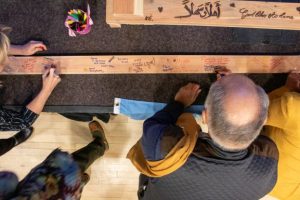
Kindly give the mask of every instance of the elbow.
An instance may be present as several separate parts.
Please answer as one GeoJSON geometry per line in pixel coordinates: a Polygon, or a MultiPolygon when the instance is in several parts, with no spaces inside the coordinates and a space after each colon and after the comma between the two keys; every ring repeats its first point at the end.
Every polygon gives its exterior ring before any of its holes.
{"type": "Polygon", "coordinates": [[[150,118],[146,120],[145,120],[143,124],[143,132],[146,133],[148,129],[149,131],[149,127],[150,128],[154,125],[155,125],[156,122],[151,118],[150,118]]]}

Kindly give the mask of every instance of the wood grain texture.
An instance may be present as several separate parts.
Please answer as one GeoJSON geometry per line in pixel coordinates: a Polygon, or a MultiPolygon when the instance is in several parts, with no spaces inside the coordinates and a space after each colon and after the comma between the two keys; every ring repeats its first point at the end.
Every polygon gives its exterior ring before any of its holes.
{"type": "Polygon", "coordinates": [[[129,14],[133,15],[134,13],[134,8],[135,10],[134,3],[135,5],[135,0],[111,0],[109,1],[113,3],[113,12],[115,15],[122,14],[129,14]]]}
{"type": "Polygon", "coordinates": [[[227,55],[223,56],[219,55],[180,55],[176,56],[168,55],[160,55],[138,56],[68,56],[38,57],[10,57],[10,65],[5,67],[3,74],[11,75],[12,74],[41,74],[45,68],[51,66],[52,63],[58,66],[58,71],[62,74],[174,74],[197,73],[213,73],[219,67],[226,67],[234,73],[284,73],[293,70],[300,70],[300,56],[233,56],[227,55]]]}
{"type": "Polygon", "coordinates": [[[137,16],[131,15],[120,17],[114,15],[114,11],[110,8],[111,1],[107,0],[107,24],[127,24],[136,25],[140,24],[147,25],[181,25],[204,26],[229,27],[254,28],[275,29],[300,30],[300,3],[263,2],[255,1],[244,1],[224,0],[220,1],[198,0],[154,0],[139,0],[143,3],[143,7],[139,7],[141,10],[134,11],[143,13],[143,16],[137,16]]]}
{"type": "MultiPolygon", "coordinates": [[[[137,140],[141,137],[142,129],[142,121],[136,121],[120,115],[115,117],[107,124],[102,124],[105,130],[107,138],[110,144],[110,150],[100,159],[95,162],[88,171],[91,176],[90,181],[84,188],[81,200],[137,200],[136,192],[138,185],[138,179],[139,173],[125,157],[130,147],[135,144],[137,140]]],[[[55,148],[60,148],[65,151],[72,152],[84,146],[90,142],[92,138],[89,132],[87,123],[71,121],[57,114],[51,113],[42,113],[34,125],[35,130],[31,138],[27,141],[6,154],[0,157],[0,171],[7,170],[14,171],[20,179],[26,176],[32,168],[43,161],[55,148]]],[[[1,132],[0,137],[4,138],[12,136],[15,132],[1,132]]],[[[266,197],[262,200],[275,200],[271,197],[266,197]]]]}

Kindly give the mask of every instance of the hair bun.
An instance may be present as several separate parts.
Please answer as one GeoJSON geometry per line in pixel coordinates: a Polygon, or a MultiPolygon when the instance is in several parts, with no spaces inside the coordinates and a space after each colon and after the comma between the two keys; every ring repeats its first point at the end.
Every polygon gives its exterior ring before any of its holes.
{"type": "Polygon", "coordinates": [[[0,24],[0,32],[4,33],[5,34],[9,34],[12,30],[12,28],[7,26],[3,25],[0,24]]]}

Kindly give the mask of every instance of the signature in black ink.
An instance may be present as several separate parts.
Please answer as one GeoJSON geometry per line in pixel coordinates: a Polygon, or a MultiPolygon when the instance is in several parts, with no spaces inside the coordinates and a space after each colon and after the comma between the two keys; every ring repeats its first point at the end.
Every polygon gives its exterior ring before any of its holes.
{"type": "Polygon", "coordinates": [[[129,71],[137,73],[143,73],[144,71],[142,67],[140,66],[133,66],[135,67],[130,67],[129,71]]]}
{"type": "Polygon", "coordinates": [[[106,61],[104,60],[102,60],[96,57],[91,57],[91,60],[94,65],[100,65],[105,64],[106,61]]]}
{"type": "Polygon", "coordinates": [[[145,18],[146,21],[153,21],[153,16],[151,15],[147,16],[145,18]]]}
{"type": "Polygon", "coordinates": [[[174,18],[186,18],[190,17],[194,15],[199,15],[201,19],[202,18],[205,19],[211,17],[215,17],[219,18],[221,14],[221,5],[220,1],[212,2],[206,2],[206,3],[195,6],[194,2],[192,2],[189,0],[183,0],[183,3],[184,7],[188,13],[187,15],[181,16],[177,16],[174,18]]]}
{"type": "Polygon", "coordinates": [[[286,12],[278,13],[275,11],[268,13],[267,11],[259,10],[255,10],[249,11],[248,9],[244,8],[243,8],[238,11],[243,15],[241,15],[241,19],[252,18],[258,18],[275,19],[289,19],[293,20],[295,16],[287,15],[286,12]]]}
{"type": "Polygon", "coordinates": [[[128,58],[126,57],[117,57],[117,60],[124,64],[124,63],[128,63],[128,58]]]}
{"type": "Polygon", "coordinates": [[[147,61],[143,61],[143,60],[139,58],[140,59],[135,59],[133,63],[131,64],[135,67],[148,67],[148,68],[154,65],[155,65],[155,60],[153,57],[152,60],[147,61]]]}
{"type": "Polygon", "coordinates": [[[97,69],[94,67],[89,67],[89,72],[96,73],[103,73],[103,70],[101,69],[97,69]]]}

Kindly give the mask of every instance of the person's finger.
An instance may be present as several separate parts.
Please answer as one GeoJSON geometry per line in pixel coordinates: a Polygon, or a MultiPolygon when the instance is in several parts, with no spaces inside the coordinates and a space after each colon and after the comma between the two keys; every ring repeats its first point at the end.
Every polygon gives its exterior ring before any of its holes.
{"type": "Polygon", "coordinates": [[[40,41],[30,41],[30,42],[33,46],[35,48],[40,48],[44,50],[48,50],[47,49],[46,45],[42,42],[40,41]]]}
{"type": "Polygon", "coordinates": [[[42,42],[41,44],[37,44],[35,45],[35,49],[40,49],[40,51],[43,51],[47,50],[46,44],[45,46],[42,42]]]}
{"type": "Polygon", "coordinates": [[[201,89],[200,89],[196,91],[195,95],[195,99],[198,97],[201,91],[201,89]]]}
{"type": "Polygon", "coordinates": [[[49,76],[49,71],[47,69],[42,75],[43,80],[44,79],[47,78],[48,74],[49,76]]]}
{"type": "Polygon", "coordinates": [[[191,97],[194,103],[195,100],[196,102],[196,100],[199,95],[200,91],[196,91],[193,95],[192,97],[191,95],[191,97]]]}
{"type": "Polygon", "coordinates": [[[55,68],[50,68],[49,75],[49,76],[54,77],[55,68]]]}
{"type": "Polygon", "coordinates": [[[193,94],[198,94],[201,89],[199,87],[198,89],[193,91],[193,94]]]}
{"type": "Polygon", "coordinates": [[[57,79],[60,79],[60,76],[58,74],[54,73],[54,77],[57,79]]]}
{"type": "Polygon", "coordinates": [[[200,88],[200,84],[196,83],[193,83],[194,88],[200,88]]]}
{"type": "Polygon", "coordinates": [[[44,80],[47,76],[48,78],[49,72],[51,70],[48,69],[46,69],[42,75],[42,77],[44,80]]]}
{"type": "Polygon", "coordinates": [[[33,48],[34,51],[36,52],[41,51],[45,51],[46,49],[46,47],[41,45],[35,45],[33,48]]]}
{"type": "Polygon", "coordinates": [[[193,92],[195,89],[196,85],[193,83],[192,82],[190,88],[193,92]]]}
{"type": "Polygon", "coordinates": [[[61,78],[60,77],[56,75],[55,79],[55,83],[58,84],[61,80],[61,78]]]}
{"type": "Polygon", "coordinates": [[[194,84],[193,86],[193,90],[195,93],[198,89],[199,91],[200,85],[198,84],[194,84]]]}

